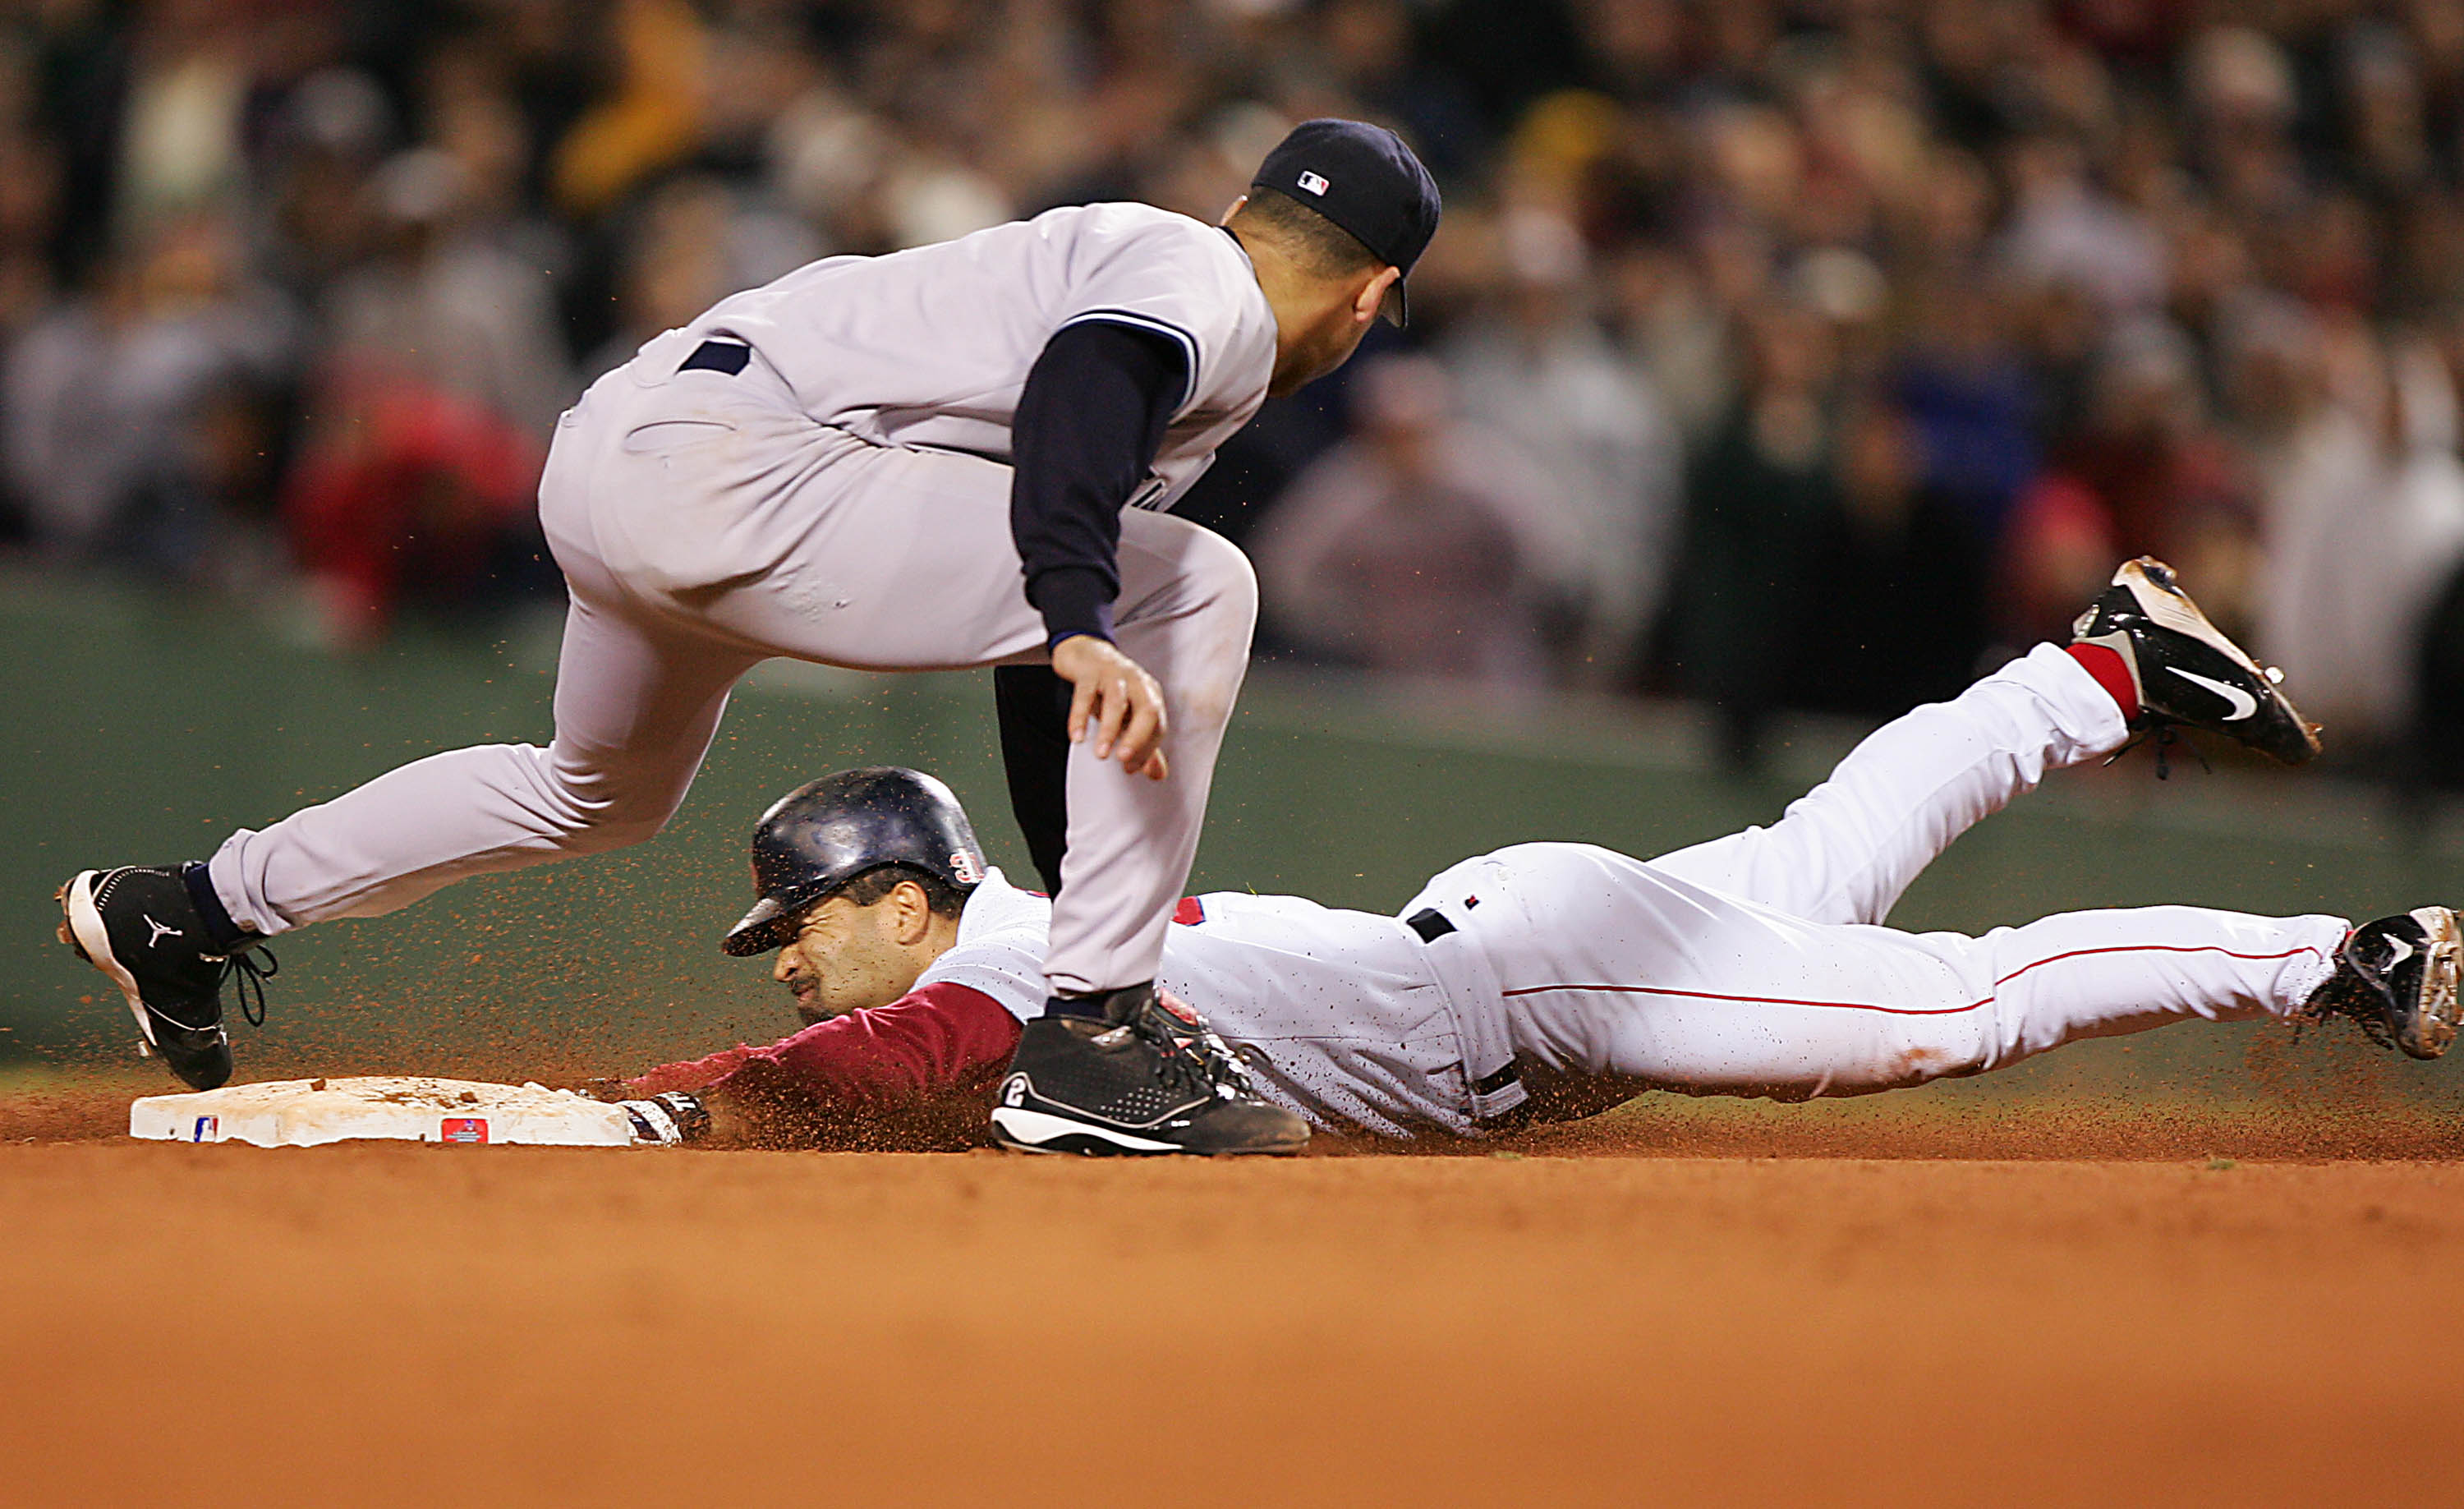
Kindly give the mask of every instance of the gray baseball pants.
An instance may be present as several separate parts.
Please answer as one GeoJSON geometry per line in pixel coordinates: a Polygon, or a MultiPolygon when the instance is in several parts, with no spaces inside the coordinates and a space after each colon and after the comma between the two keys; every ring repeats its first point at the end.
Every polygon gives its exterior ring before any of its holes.
{"type": "MultiPolygon", "coordinates": [[[[540,485],[540,519],[570,594],[548,745],[482,745],[427,757],[262,830],[235,832],[210,859],[211,881],[236,922],[269,936],[312,921],[392,912],[463,877],[622,847],[652,836],[681,805],[738,677],[772,655],[872,671],[935,670],[1044,660],[1045,629],[1027,600],[1009,527],[1010,468],[977,456],[880,447],[808,418],[783,381],[757,356],[741,373],[675,369],[695,343],[672,333],[597,383],[561,421],[540,485]]],[[[1199,839],[1215,759],[1246,666],[1257,594],[1248,561],[1221,537],[1167,515],[1131,509],[1121,519],[1116,642],[1159,680],[1168,701],[1170,778],[1153,783],[1074,746],[1067,762],[1068,847],[1045,969],[1054,991],[1099,991],[1151,980],[1199,839]]],[[[780,771],[781,788],[819,772],[780,771]]]]}

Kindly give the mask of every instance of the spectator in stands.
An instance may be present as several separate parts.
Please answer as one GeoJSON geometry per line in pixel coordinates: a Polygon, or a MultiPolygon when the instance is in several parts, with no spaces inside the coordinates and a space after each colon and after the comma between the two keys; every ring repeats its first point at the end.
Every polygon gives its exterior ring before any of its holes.
{"type": "Polygon", "coordinates": [[[2384,373],[2353,347],[2359,331],[2336,332],[2310,311],[2279,299],[2247,310],[2230,344],[2228,381],[2246,432],[2245,446],[2257,497],[2259,558],[2250,588],[2255,652],[2299,678],[2316,718],[2350,721],[2362,704],[2331,679],[2351,671],[2343,623],[2353,605],[2342,600],[2343,574],[2332,558],[2346,549],[2345,527],[2377,516],[2387,479],[2382,434],[2385,413],[2384,373]],[[2334,347],[2346,346],[2341,363],[2334,347]]]}
{"type": "Polygon", "coordinates": [[[1551,477],[1550,507],[1563,512],[1574,527],[1574,554],[1567,559],[1534,564],[1551,574],[1573,578],[1581,610],[1567,680],[1594,687],[1620,687],[1630,680],[1646,628],[1657,614],[1674,551],[1682,468],[1679,435],[1641,373],[1606,337],[1591,301],[1589,255],[1574,227],[1544,210],[1508,212],[1501,229],[1504,282],[1498,306],[1465,322],[1442,349],[1460,386],[1463,412],[1511,438],[1525,455],[1543,460],[1551,477]]]}
{"type": "MultiPolygon", "coordinates": [[[[2252,553],[2257,538],[2244,468],[2215,426],[2200,380],[2195,347],[2179,330],[2160,317],[2143,314],[2112,329],[2094,361],[2087,411],[2079,431],[2057,440],[2053,465],[2057,474],[2084,490],[2102,513],[2110,553],[2125,557],[2149,554],[2167,560],[2202,583],[2201,604],[2221,622],[2246,621],[2252,553]]],[[[2038,543],[2023,530],[2010,538],[2007,548],[2025,554],[2038,543]]]]}
{"type": "MultiPolygon", "coordinates": [[[[1916,285],[1920,305],[1892,378],[1897,404],[1912,426],[1927,495],[1961,512],[1964,532],[1987,548],[1996,543],[2013,503],[2039,469],[2037,443],[2031,427],[2040,408],[2035,384],[2011,336],[2006,293],[1970,271],[1965,276],[1925,279],[1916,285]]],[[[1972,668],[1961,669],[1961,685],[1972,668]]]]}
{"type": "Polygon", "coordinates": [[[1916,705],[1955,696],[1973,678],[1986,650],[1990,548],[1972,503],[1934,480],[1920,424],[1889,395],[1876,392],[1844,406],[1835,458],[1840,511],[1816,584],[1813,615],[1823,629],[1806,636],[1803,677],[1793,690],[1806,705],[1876,719],[1893,718],[1916,705]]]}
{"type": "Polygon", "coordinates": [[[1835,358],[1826,325],[1810,311],[1775,302],[1755,311],[1750,321],[1750,366],[1745,390],[1706,445],[1688,479],[1684,536],[1674,603],[1674,650],[1686,688],[1711,704],[1718,721],[1720,757],[1734,771],[1759,769],[1767,723],[1793,685],[1802,683],[1806,641],[1823,623],[1815,608],[1825,547],[1835,537],[1841,514],[1835,462],[1835,358]]]}
{"type": "Polygon", "coordinates": [[[630,359],[644,343],[663,331],[684,324],[730,294],[769,281],[822,255],[819,238],[799,219],[740,199],[737,191],[713,175],[694,174],[671,181],[647,197],[623,244],[616,297],[620,315],[617,330],[585,363],[585,378],[594,378],[630,359]]]}
{"type": "Polygon", "coordinates": [[[287,484],[282,505],[297,561],[309,577],[325,639],[340,649],[363,648],[382,638],[406,601],[452,609],[555,583],[533,501],[545,447],[498,412],[447,388],[402,377],[382,367],[342,366],[327,373],[322,389],[331,419],[311,428],[287,484]]]}
{"type": "Polygon", "coordinates": [[[363,389],[370,369],[387,383],[411,383],[450,393],[527,433],[543,437],[578,391],[564,351],[551,290],[541,271],[496,237],[465,161],[438,147],[421,147],[396,155],[374,176],[378,253],[333,286],[321,311],[328,366],[351,369],[343,383],[363,389]]]}
{"type": "MultiPolygon", "coordinates": [[[[2435,349],[2416,335],[2383,353],[2376,340],[2352,340],[2355,368],[2343,384],[2316,383],[2304,388],[2305,411],[2271,453],[2262,491],[2270,537],[2260,596],[2265,650],[2307,689],[2305,710],[2333,728],[2351,751],[2395,740],[2413,721],[2415,649],[2435,598],[2464,554],[2464,470],[2455,454],[2456,400],[2450,374],[2435,349]]],[[[2318,356],[2334,335],[2314,326],[2308,356],[2318,356]]]]}
{"type": "Polygon", "coordinates": [[[1254,543],[1264,595],[1283,637],[1333,660],[1375,670],[1481,680],[1511,693],[1534,691],[1548,680],[1548,630],[1556,588],[1542,565],[1566,556],[1566,532],[1532,506],[1556,496],[1553,479],[1524,457],[1510,440],[1458,417],[1451,384],[1441,366],[1422,356],[1375,362],[1360,376],[1359,434],[1334,447],[1298,477],[1254,543]]]}
{"type": "Polygon", "coordinates": [[[0,428],[11,488],[22,501],[33,545],[55,562],[118,561],[182,577],[190,565],[177,540],[205,538],[195,527],[160,536],[139,508],[143,495],[220,495],[222,484],[196,472],[218,449],[235,394],[275,394],[290,380],[297,358],[298,321],[285,300],[245,274],[236,229],[221,216],[202,213],[154,220],[144,239],[107,265],[96,293],[64,302],[41,319],[10,350],[0,387],[0,428]]]}

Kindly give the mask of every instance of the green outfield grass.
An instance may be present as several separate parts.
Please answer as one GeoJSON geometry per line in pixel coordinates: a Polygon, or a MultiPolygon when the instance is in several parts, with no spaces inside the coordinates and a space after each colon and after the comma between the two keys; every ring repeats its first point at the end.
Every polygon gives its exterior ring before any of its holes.
{"type": "MultiPolygon", "coordinates": [[[[971,807],[994,861],[1023,875],[1023,850],[1008,821],[982,675],[873,678],[779,664],[741,690],[684,811],[656,842],[619,854],[469,882],[391,919],[336,924],[283,945],[269,1026],[237,1032],[244,1071],[506,1073],[523,1067],[610,1068],[783,1031],[792,1024],[759,963],[723,959],[715,939],[747,902],[743,832],[772,797],[812,775],[861,761],[916,764],[946,777],[971,807]]],[[[115,996],[53,941],[53,887],[79,866],[203,855],[234,825],[265,823],[408,759],[471,742],[545,740],[555,624],[538,620],[497,632],[414,627],[385,652],[347,660],[306,647],[277,625],[169,599],[21,578],[0,583],[0,680],[14,715],[0,724],[0,1060],[68,1073],[123,1065],[133,1035],[115,996]]],[[[1596,841],[1644,855],[1771,817],[1848,745],[1856,730],[1818,722],[1797,727],[1770,778],[1740,785],[1704,767],[1700,726],[1684,710],[1564,700],[1503,708],[1439,692],[1264,669],[1245,697],[1229,743],[1193,888],[1298,892],[1335,904],[1393,911],[1438,867],[1493,846],[1536,838],[1596,841]]],[[[2192,766],[2160,786],[2141,757],[2118,769],[2073,772],[1965,839],[1915,887],[1894,921],[1908,927],[1974,930],[2071,907],[2187,901],[2261,911],[2364,915],[2464,894],[2464,825],[2396,819],[2374,794],[2325,775],[2192,766]]],[[[2249,1032],[2189,1029],[2080,1047],[2008,1073],[1926,1092],[1952,1100],[2085,1089],[2242,1098],[2255,1092],[2249,1032]]],[[[2457,1067],[2350,1058],[2373,1097],[2464,1106],[2457,1067]]]]}

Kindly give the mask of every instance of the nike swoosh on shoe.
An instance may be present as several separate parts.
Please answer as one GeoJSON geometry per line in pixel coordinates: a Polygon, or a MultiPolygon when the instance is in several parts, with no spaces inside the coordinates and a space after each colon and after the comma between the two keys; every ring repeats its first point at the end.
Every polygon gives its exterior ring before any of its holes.
{"type": "Polygon", "coordinates": [[[2231,710],[2223,721],[2237,721],[2253,716],[2258,711],[2259,700],[2247,691],[2181,668],[2167,668],[2174,676],[2210,691],[2225,699],[2231,710]]]}

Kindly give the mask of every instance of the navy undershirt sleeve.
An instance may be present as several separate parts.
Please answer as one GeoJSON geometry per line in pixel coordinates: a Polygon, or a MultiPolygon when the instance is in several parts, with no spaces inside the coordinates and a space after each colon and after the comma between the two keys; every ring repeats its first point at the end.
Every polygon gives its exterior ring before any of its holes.
{"type": "Polygon", "coordinates": [[[1049,645],[1079,632],[1112,638],[1111,608],[1120,588],[1116,560],[1120,510],[1146,478],[1174,411],[1186,391],[1191,370],[1182,345],[1161,334],[1096,320],[1067,325],[1048,341],[1023,386],[1013,419],[1011,526],[1024,570],[1026,597],[1044,617],[1049,645]]]}

